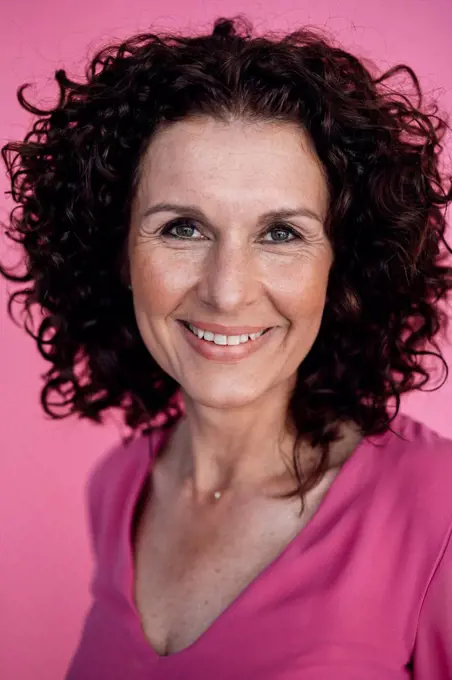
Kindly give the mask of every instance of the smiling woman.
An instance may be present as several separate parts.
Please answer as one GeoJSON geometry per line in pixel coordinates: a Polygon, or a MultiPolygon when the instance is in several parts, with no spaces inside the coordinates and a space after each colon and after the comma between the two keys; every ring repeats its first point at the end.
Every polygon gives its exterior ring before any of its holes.
{"type": "Polygon", "coordinates": [[[313,344],[320,328],[333,252],[323,227],[327,214],[328,190],[322,167],[302,130],[296,125],[233,120],[227,123],[210,118],[196,118],[178,122],[161,132],[157,132],[141,161],[141,175],[132,207],[128,259],[136,316],[141,337],[157,363],[184,389],[184,399],[222,410],[223,426],[238,434],[237,410],[253,404],[247,428],[251,426],[255,407],[270,420],[272,414],[287,406],[288,387],[313,344]],[[291,218],[290,224],[281,222],[283,214],[291,218]],[[214,333],[213,337],[200,337],[203,331],[214,333]],[[187,323],[201,331],[194,334],[187,323]],[[239,341],[242,333],[248,342],[239,341]],[[189,201],[197,207],[186,208],[189,201]],[[232,409],[226,417],[225,408],[232,409]]]}
{"type": "Polygon", "coordinates": [[[424,386],[431,377],[421,361],[426,354],[443,361],[436,340],[448,321],[442,306],[452,287],[444,210],[452,199],[451,181],[440,172],[445,123],[423,100],[415,73],[403,64],[381,75],[371,74],[359,60],[314,30],[301,29],[283,37],[254,37],[247,22],[218,19],[211,34],[193,37],[143,34],[99,51],[79,83],[58,70],[59,103],[48,112],[30,105],[19,90],[19,103],[38,118],[25,140],[6,144],[3,153],[16,206],[6,233],[24,247],[25,275],[7,277],[27,284],[10,298],[45,314],[36,332],[27,313],[25,326],[50,364],[41,397],[45,411],[56,418],[74,413],[99,422],[107,408],[121,407],[132,435],[91,475],[88,497],[96,564],[92,585],[93,602],[66,680],[156,680],[183,678],[286,680],[443,680],[452,679],[452,442],[399,412],[401,394],[424,386]],[[417,99],[389,87],[392,75],[405,74],[416,89],[417,99]]]}

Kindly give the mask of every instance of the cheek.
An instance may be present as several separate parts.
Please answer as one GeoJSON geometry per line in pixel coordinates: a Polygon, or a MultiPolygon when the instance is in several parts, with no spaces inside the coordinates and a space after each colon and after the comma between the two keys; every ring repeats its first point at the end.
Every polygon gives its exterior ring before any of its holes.
{"type": "Polygon", "coordinates": [[[176,255],[168,257],[168,253],[160,252],[144,252],[136,253],[132,266],[132,277],[135,297],[150,311],[155,314],[165,314],[170,312],[190,287],[193,276],[193,267],[187,259],[176,255]]]}
{"type": "Polygon", "coordinates": [[[316,324],[323,312],[325,302],[330,263],[328,258],[316,257],[305,257],[302,262],[298,261],[286,266],[278,273],[274,271],[273,276],[268,279],[272,281],[273,298],[286,318],[295,324],[299,321],[311,321],[316,324]]]}

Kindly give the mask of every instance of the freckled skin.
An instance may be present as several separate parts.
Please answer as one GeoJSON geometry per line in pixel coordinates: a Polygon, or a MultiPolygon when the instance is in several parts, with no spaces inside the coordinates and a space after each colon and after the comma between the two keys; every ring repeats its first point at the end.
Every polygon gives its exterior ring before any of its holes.
{"type": "Polygon", "coordinates": [[[211,408],[226,410],[255,405],[256,413],[286,400],[294,383],[297,369],[310,349],[318,332],[323,312],[329,271],[332,263],[332,250],[324,232],[328,200],[326,180],[320,163],[303,131],[291,124],[234,121],[226,124],[209,118],[198,118],[173,124],[158,132],[151,142],[142,164],[141,175],[132,215],[129,242],[129,260],[136,318],[144,342],[160,366],[180,383],[186,400],[211,408]],[[274,326],[277,330],[263,348],[238,363],[220,363],[207,360],[193,351],[184,338],[177,322],[181,317],[227,325],[274,326]],[[187,220],[191,238],[178,239],[159,233],[165,224],[184,217],[183,213],[159,212],[141,220],[144,210],[161,201],[197,206],[206,215],[203,221],[187,220]],[[319,215],[320,221],[304,215],[275,220],[267,225],[258,222],[260,215],[271,210],[296,208],[301,205],[319,215]],[[276,242],[269,232],[274,229],[292,229],[300,238],[293,239],[290,232],[284,234],[287,242],[276,242]]]}
{"type": "Polygon", "coordinates": [[[152,485],[139,526],[136,544],[136,599],[146,637],[159,654],[171,654],[187,647],[202,634],[302,528],[317,508],[346,456],[358,442],[354,432],[346,439],[321,482],[306,494],[304,512],[299,517],[299,498],[283,499],[272,496],[294,490],[294,478],[286,463],[293,450],[294,433],[287,423],[287,406],[298,368],[317,337],[325,304],[327,285],[333,254],[324,232],[328,204],[327,185],[320,163],[304,133],[293,124],[222,123],[205,117],[172,124],[153,138],[144,160],[130,228],[129,258],[135,313],[144,342],[161,367],[180,384],[187,415],[177,424],[164,451],[153,465],[152,485]],[[274,327],[266,342],[241,360],[227,363],[206,358],[193,349],[177,319],[234,326],[274,327]],[[142,218],[149,208],[163,202],[190,205],[203,213],[195,220],[185,212],[159,212],[142,218]],[[259,217],[268,211],[300,209],[317,214],[317,219],[305,214],[264,222],[259,217]],[[220,500],[212,500],[216,489],[222,489],[220,500]]]}

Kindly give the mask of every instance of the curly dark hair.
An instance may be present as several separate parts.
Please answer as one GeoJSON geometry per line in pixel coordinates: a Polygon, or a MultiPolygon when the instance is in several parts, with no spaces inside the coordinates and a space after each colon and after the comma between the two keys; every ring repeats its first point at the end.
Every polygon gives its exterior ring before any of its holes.
{"type": "Polygon", "coordinates": [[[326,173],[330,199],[327,233],[334,253],[321,329],[308,355],[301,364],[288,415],[298,434],[297,444],[304,440],[322,450],[312,474],[304,478],[294,446],[294,464],[301,494],[311,488],[326,467],[330,443],[338,438],[340,421],[355,421],[365,436],[386,431],[399,408],[401,394],[424,386],[432,376],[422,362],[426,354],[438,358],[448,373],[435,336],[447,325],[447,313],[440,307],[452,286],[452,268],[443,262],[451,251],[445,240],[445,208],[452,199],[451,179],[442,172],[443,137],[449,128],[434,102],[426,108],[418,79],[410,67],[400,64],[379,75],[318,30],[302,28],[282,37],[272,33],[253,38],[250,21],[242,17],[216,19],[211,34],[191,36],[144,33],[100,50],[88,64],[83,82],[68,78],[64,69],[55,72],[60,94],[58,103],[48,111],[26,102],[22,85],[17,96],[22,107],[37,117],[25,139],[4,145],[2,152],[16,205],[10,214],[7,234],[24,248],[25,274],[16,275],[4,266],[1,271],[8,279],[27,284],[10,295],[8,310],[12,316],[12,301],[22,302],[23,325],[36,341],[42,356],[51,363],[40,398],[45,412],[56,419],[74,413],[100,423],[105,409],[120,408],[130,429],[147,431],[159,414],[170,427],[179,415],[178,384],[159,367],[143,343],[135,319],[125,264],[130,208],[139,179],[141,158],[158,127],[195,115],[211,116],[221,120],[293,121],[309,133],[326,173]],[[414,85],[415,95],[390,87],[391,77],[403,75],[414,85]],[[44,313],[36,330],[31,311],[37,307],[44,313]]]}

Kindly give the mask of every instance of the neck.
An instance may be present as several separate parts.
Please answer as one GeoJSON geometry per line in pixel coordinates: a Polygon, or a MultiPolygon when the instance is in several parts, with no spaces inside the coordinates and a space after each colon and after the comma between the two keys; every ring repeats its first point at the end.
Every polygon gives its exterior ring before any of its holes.
{"type": "Polygon", "coordinates": [[[282,399],[280,392],[264,401],[234,409],[213,409],[193,402],[184,393],[185,416],[177,425],[171,444],[174,472],[187,492],[195,497],[213,496],[217,492],[242,489],[258,489],[289,479],[293,488],[294,478],[290,471],[295,433],[288,428],[287,419],[288,398],[282,399]]]}

